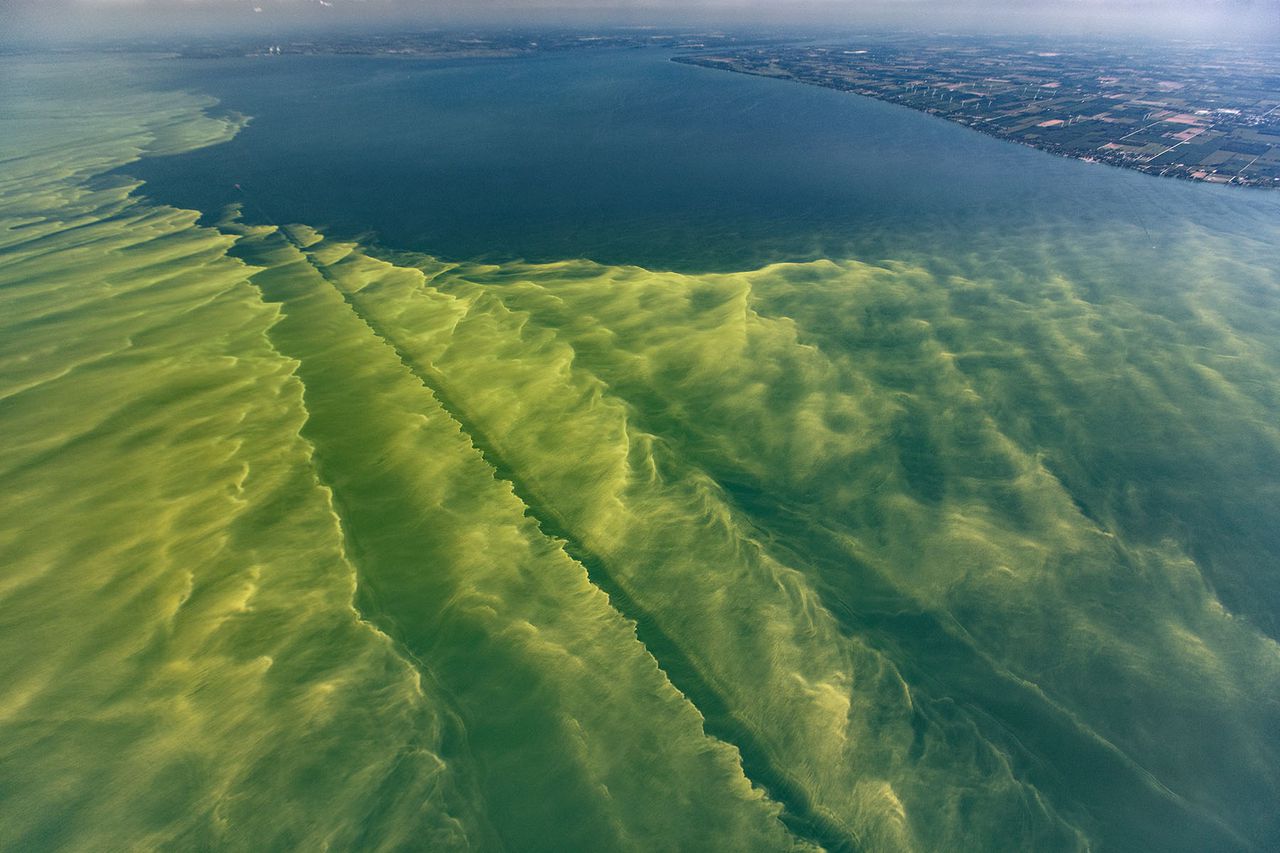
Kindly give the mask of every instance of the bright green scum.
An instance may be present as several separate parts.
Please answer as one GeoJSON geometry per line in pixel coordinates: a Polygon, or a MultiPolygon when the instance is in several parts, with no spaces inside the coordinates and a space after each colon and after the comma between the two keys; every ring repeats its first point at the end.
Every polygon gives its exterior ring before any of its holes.
{"type": "Polygon", "coordinates": [[[87,88],[63,68],[33,64],[7,101],[0,196],[0,461],[8,510],[0,521],[0,848],[71,848],[703,850],[1264,849],[1277,838],[1280,666],[1274,609],[1279,293],[1274,264],[1222,261],[1221,236],[1197,231],[1179,250],[1187,276],[1167,293],[1128,292],[1094,255],[1028,260],[997,245],[974,248],[983,258],[820,261],[693,276],[590,263],[460,265],[328,240],[308,227],[209,226],[93,177],[139,155],[219,142],[237,126],[205,118],[200,98],[133,91],[126,75],[98,74],[87,88]]]}

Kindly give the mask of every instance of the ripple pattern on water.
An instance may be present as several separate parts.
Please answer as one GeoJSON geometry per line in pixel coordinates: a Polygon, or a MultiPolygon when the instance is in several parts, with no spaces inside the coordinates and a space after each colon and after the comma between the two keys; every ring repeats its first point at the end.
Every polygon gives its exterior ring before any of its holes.
{"type": "Polygon", "coordinates": [[[1080,244],[987,236],[962,253],[778,264],[743,272],[686,274],[588,262],[465,264],[334,240],[305,225],[246,226],[232,208],[219,223],[146,201],[135,182],[99,177],[133,158],[226,140],[245,119],[212,119],[198,96],[147,92],[114,65],[81,84],[64,64],[27,62],[8,91],[0,150],[0,469],[7,505],[0,532],[0,846],[30,849],[149,847],[444,849],[1269,849],[1280,837],[1272,804],[1280,790],[1277,530],[1280,282],[1269,233],[1239,234],[1192,224],[1162,263],[1183,271],[1175,280],[1127,280],[1129,235],[1078,233],[1080,244]]]}

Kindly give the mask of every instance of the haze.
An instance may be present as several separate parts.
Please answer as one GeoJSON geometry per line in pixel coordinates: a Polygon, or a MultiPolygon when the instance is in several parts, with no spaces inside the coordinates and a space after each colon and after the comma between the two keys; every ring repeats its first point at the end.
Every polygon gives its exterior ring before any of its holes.
{"type": "Polygon", "coordinates": [[[1,28],[12,39],[83,39],[145,35],[247,32],[287,29],[383,29],[397,27],[476,26],[602,26],[606,25],[769,26],[1007,32],[1117,36],[1145,36],[1260,42],[1280,34],[1280,0],[1224,0],[1214,3],[1177,0],[971,0],[954,4],[927,0],[754,0],[691,0],[651,0],[622,4],[614,0],[533,0],[529,2],[426,2],[422,0],[17,0],[9,5],[8,22],[1,28]]]}

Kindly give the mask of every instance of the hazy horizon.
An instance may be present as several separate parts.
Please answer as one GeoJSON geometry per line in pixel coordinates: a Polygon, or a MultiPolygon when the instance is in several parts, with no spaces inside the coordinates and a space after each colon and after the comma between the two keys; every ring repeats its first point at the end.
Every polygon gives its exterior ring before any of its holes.
{"type": "Polygon", "coordinates": [[[830,2],[741,2],[737,0],[698,0],[689,4],[657,0],[628,4],[574,0],[558,2],[427,3],[416,0],[18,0],[10,4],[5,28],[10,40],[84,40],[158,36],[267,34],[290,30],[366,31],[405,28],[494,27],[593,27],[614,26],[820,29],[824,30],[885,29],[982,34],[1042,34],[1048,36],[1147,37],[1258,42],[1280,34],[1280,1],[1236,0],[1206,4],[1174,0],[1066,0],[978,0],[945,4],[930,0],[850,0],[830,2]]]}

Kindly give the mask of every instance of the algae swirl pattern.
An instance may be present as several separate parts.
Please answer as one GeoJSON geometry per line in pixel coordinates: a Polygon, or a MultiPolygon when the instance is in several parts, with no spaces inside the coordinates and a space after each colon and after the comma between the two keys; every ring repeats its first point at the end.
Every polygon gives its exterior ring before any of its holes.
{"type": "Polygon", "coordinates": [[[149,92],[110,68],[85,82],[64,65],[28,63],[6,91],[0,151],[0,460],[7,511],[0,520],[0,847],[8,849],[367,849],[658,850],[1268,849],[1280,839],[1274,803],[1280,791],[1279,517],[1280,274],[1267,251],[1278,230],[1247,241],[1196,230],[1178,251],[1187,276],[1160,293],[1118,281],[1104,257],[1126,251],[1120,234],[1074,256],[1032,258],[988,245],[968,259],[818,260],[740,272],[687,274],[589,262],[470,264],[329,239],[306,225],[253,226],[153,204],[135,182],[99,177],[130,159],[224,141],[244,120],[211,118],[200,96],[149,92]]]}

